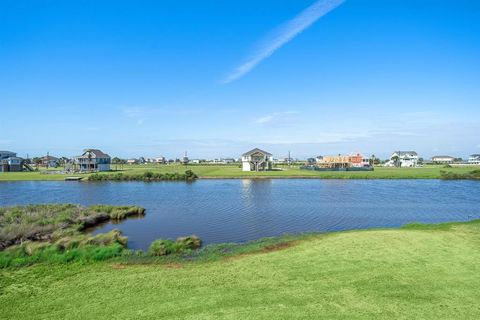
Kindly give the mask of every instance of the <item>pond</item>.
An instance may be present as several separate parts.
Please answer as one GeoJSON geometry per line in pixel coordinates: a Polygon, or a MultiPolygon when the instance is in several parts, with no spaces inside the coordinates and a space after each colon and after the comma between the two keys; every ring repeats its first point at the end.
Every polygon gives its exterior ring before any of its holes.
{"type": "Polygon", "coordinates": [[[0,182],[0,206],[37,203],[75,203],[84,205],[99,204],[122,204],[143,206],[147,210],[144,218],[127,220],[119,224],[108,223],[93,231],[98,234],[118,227],[129,239],[129,248],[146,249],[153,240],[159,238],[172,238],[193,234],[198,235],[205,243],[242,242],[264,237],[313,231],[320,232],[377,227],[394,227],[413,222],[434,223],[452,221],[466,221],[480,218],[480,181],[402,180],[328,180],[306,179],[252,179],[233,180],[200,180],[193,183],[173,182],[146,183],[142,182],[104,182],[100,183],[82,182],[0,182]]]}

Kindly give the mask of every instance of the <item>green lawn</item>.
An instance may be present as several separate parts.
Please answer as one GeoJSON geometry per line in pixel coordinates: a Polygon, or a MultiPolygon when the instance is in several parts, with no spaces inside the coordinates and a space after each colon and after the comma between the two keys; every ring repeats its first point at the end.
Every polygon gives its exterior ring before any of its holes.
{"type": "Polygon", "coordinates": [[[432,227],[414,227],[407,229],[356,231],[318,235],[281,250],[246,255],[216,261],[169,264],[125,265],[112,262],[102,262],[89,264],[53,265],[0,270],[0,318],[5,319],[407,319],[480,319],[480,221],[471,223],[432,227]]]}
{"type": "MultiPolygon", "coordinates": [[[[153,172],[170,173],[178,172],[183,173],[188,169],[193,171],[202,178],[291,178],[289,177],[308,178],[341,179],[435,179],[440,177],[440,171],[450,171],[456,173],[466,173],[476,168],[466,166],[449,168],[447,169],[442,166],[429,166],[418,168],[394,168],[376,167],[374,172],[320,172],[301,170],[297,167],[293,168],[286,167],[282,170],[277,171],[257,172],[243,172],[238,165],[233,166],[219,165],[191,165],[187,166],[181,165],[124,165],[123,167],[112,165],[112,169],[116,168],[120,171],[128,173],[151,171],[153,172]]],[[[42,180],[64,180],[65,175],[45,174],[41,172],[20,172],[18,173],[0,173],[0,181],[42,180]]],[[[75,176],[89,176],[79,174],[75,176]]]]}

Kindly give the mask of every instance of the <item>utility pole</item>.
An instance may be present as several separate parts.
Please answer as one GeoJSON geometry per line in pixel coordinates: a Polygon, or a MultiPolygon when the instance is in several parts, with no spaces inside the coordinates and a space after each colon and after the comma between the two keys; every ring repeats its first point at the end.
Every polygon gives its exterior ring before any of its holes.
{"type": "Polygon", "coordinates": [[[290,169],[291,165],[291,154],[289,150],[288,152],[288,166],[290,169]]]}

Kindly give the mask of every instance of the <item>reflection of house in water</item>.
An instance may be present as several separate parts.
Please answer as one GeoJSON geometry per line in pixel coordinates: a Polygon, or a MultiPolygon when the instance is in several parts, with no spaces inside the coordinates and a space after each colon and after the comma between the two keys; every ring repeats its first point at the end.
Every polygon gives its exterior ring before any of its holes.
{"type": "Polygon", "coordinates": [[[247,152],[242,155],[242,171],[264,171],[272,169],[272,160],[273,162],[272,154],[257,148],[254,149],[247,152]]]}

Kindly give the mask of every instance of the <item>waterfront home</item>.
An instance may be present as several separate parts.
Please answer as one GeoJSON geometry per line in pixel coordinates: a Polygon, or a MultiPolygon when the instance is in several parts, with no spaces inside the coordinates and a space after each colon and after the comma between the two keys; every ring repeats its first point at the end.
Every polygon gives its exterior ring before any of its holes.
{"type": "Polygon", "coordinates": [[[138,162],[138,160],[136,159],[128,159],[127,162],[127,164],[134,165],[132,164],[137,164],[138,162]]]}
{"type": "Polygon", "coordinates": [[[46,167],[58,167],[59,165],[59,158],[57,158],[53,156],[48,155],[41,158],[41,164],[46,167]]]}
{"type": "Polygon", "coordinates": [[[475,165],[480,165],[480,154],[473,154],[472,156],[471,154],[468,160],[468,164],[475,165]]]}
{"type": "Polygon", "coordinates": [[[73,163],[75,170],[82,172],[93,172],[108,171],[110,170],[111,158],[108,154],[103,153],[101,150],[95,149],[85,149],[82,155],[73,158],[73,163]]]}
{"type": "Polygon", "coordinates": [[[317,163],[319,167],[324,168],[328,168],[332,169],[337,168],[359,168],[370,167],[369,159],[364,157],[361,153],[355,153],[357,154],[345,155],[329,156],[317,157],[317,163]]]}
{"type": "Polygon", "coordinates": [[[219,159],[214,159],[207,161],[208,163],[213,164],[231,164],[236,162],[236,159],[230,158],[221,158],[219,159]]]}
{"type": "Polygon", "coordinates": [[[359,153],[357,153],[349,156],[351,167],[357,168],[370,167],[370,160],[359,153]]]}
{"type": "Polygon", "coordinates": [[[15,157],[18,155],[14,152],[8,151],[0,151],[0,160],[3,160],[11,157],[15,157]]]}
{"type": "Polygon", "coordinates": [[[242,155],[242,171],[264,171],[272,169],[273,158],[271,153],[262,150],[257,148],[256,148],[247,152],[242,155]]]}
{"type": "Polygon", "coordinates": [[[162,156],[155,158],[155,162],[158,163],[159,163],[163,164],[167,162],[166,158],[162,156]]]}
{"type": "Polygon", "coordinates": [[[315,159],[317,164],[320,164],[323,160],[323,156],[317,156],[315,159]]]}
{"type": "Polygon", "coordinates": [[[18,155],[14,152],[6,151],[0,151],[0,172],[17,172],[22,171],[23,159],[16,156],[18,155]]]}
{"type": "Polygon", "coordinates": [[[450,164],[454,162],[455,160],[455,158],[450,156],[435,156],[433,157],[432,158],[432,162],[435,164],[450,164]]]}
{"type": "Polygon", "coordinates": [[[397,151],[392,154],[392,155],[390,159],[385,165],[385,166],[390,167],[414,167],[418,166],[418,162],[419,158],[417,152],[413,151],[397,151]]]}
{"type": "Polygon", "coordinates": [[[180,159],[181,164],[186,165],[190,162],[190,161],[187,155],[187,153],[186,151],[184,157],[182,157],[181,161],[180,159]]]}

